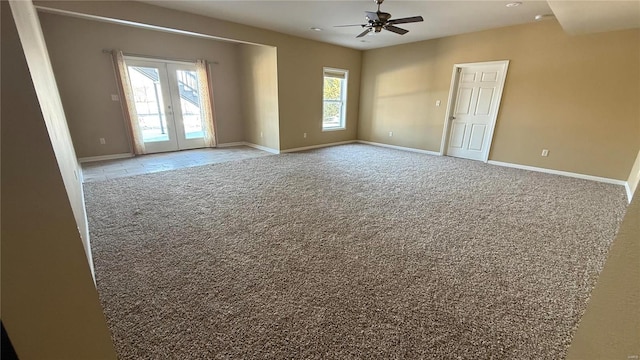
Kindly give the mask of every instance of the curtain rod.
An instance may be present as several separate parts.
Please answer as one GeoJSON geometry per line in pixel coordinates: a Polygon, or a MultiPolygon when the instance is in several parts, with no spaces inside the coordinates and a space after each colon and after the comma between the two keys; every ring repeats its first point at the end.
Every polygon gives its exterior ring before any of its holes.
{"type": "MultiPolygon", "coordinates": [[[[171,58],[155,56],[140,54],[127,53],[123,52],[124,57],[125,56],[137,57],[146,58],[160,60],[171,61],[182,62],[195,63],[195,60],[187,59],[183,59],[171,58]]],[[[112,54],[113,49],[104,49],[103,48],[102,53],[107,54],[112,54]]],[[[213,64],[219,64],[219,62],[217,61],[210,61],[205,59],[208,63],[213,64]]]]}

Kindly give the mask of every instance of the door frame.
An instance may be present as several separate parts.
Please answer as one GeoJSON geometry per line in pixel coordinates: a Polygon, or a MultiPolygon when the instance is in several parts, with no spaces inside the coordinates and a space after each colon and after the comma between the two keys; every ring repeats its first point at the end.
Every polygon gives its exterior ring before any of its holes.
{"type": "MultiPolygon", "coordinates": [[[[195,71],[196,62],[174,60],[152,57],[133,55],[124,55],[125,63],[128,71],[129,64],[139,64],[143,66],[157,67],[159,71],[159,77],[165,80],[167,86],[162,86],[162,93],[167,129],[171,127],[171,131],[176,139],[170,139],[162,144],[154,144],[154,142],[145,142],[145,147],[149,150],[145,153],[154,153],[169,152],[201,148],[205,147],[204,142],[204,138],[187,139],[185,135],[181,104],[177,80],[170,75],[171,72],[177,70],[191,70],[195,71]],[[175,145],[175,149],[167,149],[171,145],[175,145]],[[177,124],[179,119],[182,124],[177,124]]],[[[210,83],[206,84],[210,87],[210,83]]]]}
{"type": "Polygon", "coordinates": [[[510,60],[500,60],[498,61],[479,62],[469,63],[458,63],[453,65],[449,94],[441,143],[440,155],[446,155],[448,145],[448,141],[451,129],[451,117],[455,110],[457,100],[456,96],[460,79],[459,75],[462,71],[458,72],[458,70],[466,67],[498,65],[502,66],[503,75],[498,85],[498,89],[497,103],[495,112],[491,118],[491,123],[489,124],[488,141],[488,145],[484,151],[482,161],[487,164],[492,144],[495,127],[500,106],[510,60]]]}
{"type": "MultiPolygon", "coordinates": [[[[163,107],[162,111],[165,119],[168,140],[144,142],[147,154],[156,153],[178,151],[177,130],[175,127],[175,123],[172,106],[172,99],[169,87],[170,85],[166,68],[166,63],[155,59],[124,56],[126,68],[129,73],[128,75],[131,80],[131,75],[129,67],[136,66],[155,68],[158,70],[158,74],[161,92],[160,94],[163,107]]],[[[132,86],[133,84],[128,84],[132,86]]]]}

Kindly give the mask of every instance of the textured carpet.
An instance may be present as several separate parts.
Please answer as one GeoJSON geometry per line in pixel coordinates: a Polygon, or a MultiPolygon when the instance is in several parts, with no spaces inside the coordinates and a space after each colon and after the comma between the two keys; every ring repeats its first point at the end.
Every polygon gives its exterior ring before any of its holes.
{"type": "Polygon", "coordinates": [[[495,166],[473,161],[411,153],[363,145],[348,145],[301,153],[287,154],[85,184],[85,189],[99,293],[120,359],[272,358],[343,359],[355,358],[406,359],[563,359],[626,208],[623,187],[495,166]]]}

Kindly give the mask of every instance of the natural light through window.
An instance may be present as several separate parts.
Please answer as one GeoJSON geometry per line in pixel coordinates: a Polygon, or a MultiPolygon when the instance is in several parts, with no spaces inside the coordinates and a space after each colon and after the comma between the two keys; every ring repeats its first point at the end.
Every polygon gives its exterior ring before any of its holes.
{"type": "Polygon", "coordinates": [[[328,68],[324,68],[323,97],[323,117],[322,126],[323,130],[336,130],[345,129],[346,125],[346,99],[348,75],[348,71],[339,69],[328,68]]]}

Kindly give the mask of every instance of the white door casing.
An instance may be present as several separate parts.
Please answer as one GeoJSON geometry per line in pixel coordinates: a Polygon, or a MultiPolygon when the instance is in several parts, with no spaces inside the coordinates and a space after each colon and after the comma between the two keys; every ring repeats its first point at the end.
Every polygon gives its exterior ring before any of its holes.
{"type": "Polygon", "coordinates": [[[454,64],[448,105],[441,149],[441,154],[487,162],[492,140],[509,62],[509,60],[478,63],[454,64]]]}

